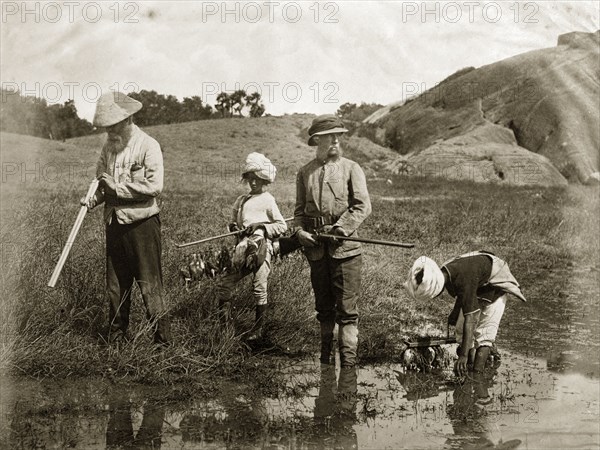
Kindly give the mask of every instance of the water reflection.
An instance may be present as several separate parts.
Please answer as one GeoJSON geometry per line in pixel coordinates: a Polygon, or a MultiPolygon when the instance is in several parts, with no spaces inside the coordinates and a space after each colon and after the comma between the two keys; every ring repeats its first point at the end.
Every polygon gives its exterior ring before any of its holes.
{"type": "MultiPolygon", "coordinates": [[[[452,448],[478,449],[483,448],[496,448],[492,434],[496,423],[490,420],[486,406],[493,402],[489,394],[489,389],[493,379],[493,373],[471,373],[453,390],[453,403],[447,407],[447,414],[450,419],[454,433],[447,439],[447,445],[452,448]]],[[[515,441],[516,447],[521,441],[515,441]]]]}
{"type": "Polygon", "coordinates": [[[124,389],[117,389],[110,393],[109,408],[109,416],[106,431],[106,447],[110,449],[119,448],[146,449],[160,449],[161,447],[163,425],[165,417],[165,407],[149,399],[144,405],[142,422],[136,434],[134,435],[132,416],[135,412],[129,399],[128,392],[124,389]]]}
{"type": "Polygon", "coordinates": [[[192,448],[198,447],[203,448],[214,445],[230,448],[242,445],[247,446],[262,446],[262,442],[268,435],[266,428],[268,420],[265,407],[261,398],[251,395],[245,395],[241,393],[234,393],[220,397],[217,402],[197,403],[192,411],[185,413],[180,423],[181,434],[183,442],[193,444],[192,448]]]}
{"type": "Polygon", "coordinates": [[[354,426],[356,422],[357,387],[357,368],[340,368],[339,382],[336,378],[335,366],[322,364],[320,374],[319,394],[315,401],[314,413],[315,431],[312,444],[320,448],[358,449],[358,439],[354,426]]]}
{"type": "Polygon", "coordinates": [[[450,372],[421,374],[405,371],[395,364],[362,367],[358,370],[340,369],[307,361],[288,367],[289,388],[274,397],[265,398],[242,384],[224,384],[222,394],[209,398],[190,398],[178,403],[165,403],[154,399],[170,397],[169,388],[133,386],[122,387],[94,380],[56,382],[3,381],[0,387],[0,402],[6,418],[0,448],[131,448],[192,449],[199,448],[340,449],[373,448],[511,448],[522,440],[521,448],[570,447],[597,447],[600,443],[597,425],[600,418],[599,384],[597,379],[586,378],[576,373],[548,372],[547,361],[515,354],[506,354],[501,369],[486,376],[475,375],[458,384],[450,372]]]}
{"type": "Polygon", "coordinates": [[[404,399],[414,401],[430,398],[439,396],[440,392],[447,389],[447,381],[444,374],[441,370],[425,373],[409,370],[395,371],[397,380],[401,384],[405,391],[404,399]]]}

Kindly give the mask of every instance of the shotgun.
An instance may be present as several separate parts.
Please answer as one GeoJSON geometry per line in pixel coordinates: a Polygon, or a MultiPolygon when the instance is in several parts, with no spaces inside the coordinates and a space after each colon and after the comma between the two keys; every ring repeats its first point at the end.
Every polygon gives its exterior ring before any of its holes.
{"type": "MultiPolygon", "coordinates": [[[[48,281],[48,286],[53,288],[56,284],[69,253],[85,217],[88,211],[87,206],[81,206],[78,215],[65,245],[63,248],[61,255],[56,265],[49,282],[48,281]]],[[[96,191],[99,183],[99,179],[94,179],[89,186],[85,199],[86,205],[96,191]]]]}
{"type": "Polygon", "coordinates": [[[390,246],[405,248],[412,248],[416,245],[412,243],[404,243],[391,241],[379,240],[347,236],[341,236],[324,233],[314,235],[318,241],[321,238],[329,239],[333,239],[341,241],[351,241],[370,244],[390,246]]]}
{"type": "Polygon", "coordinates": [[[448,323],[447,329],[447,333],[446,337],[418,337],[414,340],[405,340],[404,342],[407,346],[409,348],[427,347],[443,345],[457,343],[456,337],[450,337],[450,326],[448,323]]]}
{"type": "Polygon", "coordinates": [[[407,346],[409,348],[427,347],[443,345],[456,343],[457,342],[455,337],[419,337],[414,340],[405,340],[404,342],[407,346]]]}
{"type": "MultiPolygon", "coordinates": [[[[355,237],[347,237],[323,233],[317,233],[312,235],[315,240],[325,241],[335,239],[339,241],[345,240],[370,244],[391,246],[405,248],[412,248],[416,245],[412,243],[404,243],[355,237]]],[[[279,251],[279,256],[284,256],[297,250],[302,247],[295,233],[288,237],[282,237],[273,241],[276,255],[279,251]]]]}
{"type": "MultiPolygon", "coordinates": [[[[230,232],[219,235],[214,236],[191,242],[179,244],[175,244],[177,248],[182,248],[203,243],[231,236],[241,235],[245,233],[246,229],[239,230],[230,232]]],[[[294,217],[285,219],[283,219],[287,222],[292,221],[294,217]]]]}

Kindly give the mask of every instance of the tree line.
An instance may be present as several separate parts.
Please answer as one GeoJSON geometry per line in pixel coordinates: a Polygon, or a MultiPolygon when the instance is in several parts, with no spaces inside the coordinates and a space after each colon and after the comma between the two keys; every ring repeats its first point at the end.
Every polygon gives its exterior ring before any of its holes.
{"type": "MultiPolygon", "coordinates": [[[[237,117],[261,117],[266,111],[259,92],[247,93],[242,89],[231,93],[221,92],[217,97],[217,102],[214,109],[211,105],[205,104],[199,96],[184,97],[181,102],[176,96],[160,94],[153,90],[142,90],[127,95],[141,102],[144,106],[135,116],[135,122],[141,126],[161,125],[218,118],[237,117]]],[[[29,135],[56,140],[64,140],[69,138],[91,134],[97,131],[90,122],[79,117],[73,100],[69,100],[62,104],[48,104],[46,99],[23,95],[19,92],[2,89],[2,100],[0,104],[0,131],[29,135]]]]}
{"type": "MultiPolygon", "coordinates": [[[[160,94],[153,90],[142,90],[128,95],[145,105],[135,116],[135,122],[142,127],[219,118],[242,117],[260,117],[265,114],[265,107],[261,100],[261,94],[256,92],[248,93],[242,89],[230,93],[222,92],[217,96],[214,108],[203,102],[199,96],[185,97],[181,102],[176,96],[160,94]]],[[[73,100],[69,100],[62,104],[48,104],[45,99],[23,95],[19,92],[2,89],[2,100],[0,104],[0,131],[30,135],[47,139],[60,140],[91,134],[97,131],[90,122],[79,117],[73,100]]],[[[377,104],[361,104],[345,103],[338,109],[337,114],[344,119],[359,122],[381,106],[377,104]]]]}
{"type": "Polygon", "coordinates": [[[49,139],[60,140],[94,133],[94,128],[90,122],[79,117],[73,100],[69,100],[62,104],[56,104],[48,105],[45,99],[22,95],[18,92],[2,89],[1,92],[2,100],[0,104],[0,131],[29,135],[49,139]]]}

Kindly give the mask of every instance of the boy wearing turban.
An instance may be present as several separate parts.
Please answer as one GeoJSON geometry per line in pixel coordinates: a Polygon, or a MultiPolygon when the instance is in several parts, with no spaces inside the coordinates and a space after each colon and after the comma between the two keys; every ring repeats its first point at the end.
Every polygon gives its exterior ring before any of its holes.
{"type": "Polygon", "coordinates": [[[232,210],[232,221],[229,225],[229,231],[245,230],[245,235],[236,246],[233,257],[233,272],[223,277],[218,287],[219,307],[228,317],[229,304],[231,293],[236,283],[248,275],[252,275],[253,293],[256,304],[256,320],[248,340],[258,340],[262,338],[267,307],[267,287],[273,253],[272,240],[282,235],[287,229],[287,224],[281,214],[274,198],[270,193],[265,191],[266,186],[275,180],[276,168],[269,159],[259,153],[253,152],[247,156],[242,174],[242,180],[248,183],[250,190],[248,194],[239,196],[234,203],[232,210]]]}

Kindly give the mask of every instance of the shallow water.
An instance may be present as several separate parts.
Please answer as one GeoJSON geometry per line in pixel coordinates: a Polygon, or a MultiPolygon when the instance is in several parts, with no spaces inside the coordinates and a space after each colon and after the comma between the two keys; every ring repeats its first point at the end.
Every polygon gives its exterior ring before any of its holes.
{"type": "Polygon", "coordinates": [[[204,395],[178,402],[166,401],[174,388],[123,385],[104,379],[64,381],[41,381],[6,378],[0,380],[0,448],[125,448],[202,449],[225,448],[313,449],[486,448],[506,449],[569,448],[600,448],[600,326],[598,310],[599,271],[584,267],[575,277],[558,270],[548,276],[565,279],[564,290],[544,299],[531,299],[526,305],[515,300],[507,307],[497,341],[503,360],[492,380],[470,379],[460,384],[449,372],[422,374],[407,372],[398,364],[363,365],[356,371],[336,370],[329,366],[320,366],[317,359],[300,361],[281,358],[279,365],[287,380],[287,390],[276,398],[260,397],[243,385],[227,385],[227,395],[212,398],[204,395]]]}
{"type": "Polygon", "coordinates": [[[362,367],[355,371],[319,365],[317,361],[303,361],[284,368],[289,385],[288,394],[277,398],[261,398],[239,385],[230,387],[229,395],[217,398],[192,399],[178,403],[164,403],[158,388],[122,386],[99,380],[83,380],[67,383],[3,380],[1,395],[3,448],[103,448],[114,446],[145,448],[260,448],[283,449],[340,448],[382,449],[413,448],[587,448],[600,446],[599,379],[573,371],[549,371],[547,360],[503,352],[503,363],[490,384],[474,379],[458,385],[449,373],[427,374],[408,373],[397,364],[362,367]]]}
{"type": "Polygon", "coordinates": [[[557,285],[563,287],[546,298],[531,298],[526,304],[514,299],[508,303],[499,331],[498,345],[524,354],[542,357],[551,368],[558,370],[572,370],[596,378],[600,378],[600,267],[587,267],[549,271],[545,282],[551,285],[557,285]]]}

